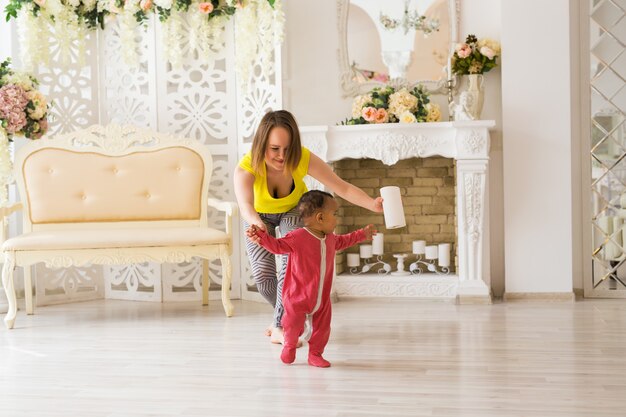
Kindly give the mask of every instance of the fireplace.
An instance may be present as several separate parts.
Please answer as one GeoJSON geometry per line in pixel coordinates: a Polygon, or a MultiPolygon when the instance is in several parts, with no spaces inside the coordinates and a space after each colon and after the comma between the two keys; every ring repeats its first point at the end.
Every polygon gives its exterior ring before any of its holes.
{"type": "MultiPolygon", "coordinates": [[[[403,252],[410,254],[408,242],[430,230],[433,244],[444,242],[451,243],[457,261],[451,265],[452,272],[447,275],[425,273],[407,276],[396,276],[373,273],[354,275],[346,272],[343,255],[338,256],[335,289],[339,296],[388,296],[455,299],[459,302],[491,302],[490,289],[482,273],[489,268],[487,224],[484,216],[489,147],[489,129],[496,125],[493,121],[461,121],[434,123],[362,125],[358,126],[314,126],[301,128],[302,143],[327,162],[331,162],[341,176],[356,166],[359,171],[357,181],[349,180],[378,196],[377,187],[393,185],[394,180],[404,184],[404,194],[412,191],[406,186],[411,172],[394,170],[413,169],[416,174],[410,181],[415,184],[423,184],[422,180],[439,179],[436,193],[440,193],[437,203],[423,200],[414,213],[407,213],[407,228],[397,231],[386,231],[381,217],[371,217],[364,223],[376,223],[390,239],[386,239],[389,249],[385,246],[386,260],[396,269],[396,260],[390,260],[391,253],[403,252]],[[423,220],[421,216],[431,216],[425,212],[441,211],[436,230],[418,226],[434,219],[423,220]],[[430,168],[429,177],[421,177],[415,167],[419,165],[430,168]],[[389,178],[381,178],[381,174],[390,174],[389,178]],[[372,178],[367,178],[368,169],[372,178]]],[[[349,224],[344,223],[338,231],[344,232],[351,227],[361,227],[360,220],[367,220],[367,215],[355,221],[349,213],[360,213],[352,206],[342,206],[344,216],[349,224]]],[[[414,207],[408,195],[404,195],[405,207],[414,207]]],[[[405,260],[407,265],[416,259],[410,255],[405,260]]]]}
{"type": "MultiPolygon", "coordinates": [[[[417,258],[412,253],[412,241],[423,240],[429,245],[444,243],[450,243],[452,256],[456,254],[455,195],[455,172],[454,159],[439,157],[403,159],[390,166],[376,159],[343,159],[332,163],[333,169],[341,178],[359,187],[370,195],[378,195],[380,187],[389,186],[398,186],[401,191],[407,227],[398,229],[385,229],[384,215],[375,213],[337,198],[339,204],[337,233],[347,233],[363,227],[372,222],[384,235],[384,254],[381,258],[395,268],[397,263],[392,254],[409,254],[406,259],[407,265],[417,258]]],[[[345,255],[341,254],[337,256],[336,274],[348,273],[345,255]]],[[[359,253],[359,246],[346,249],[345,253],[359,253]]],[[[453,261],[450,270],[456,271],[453,261]]]]}

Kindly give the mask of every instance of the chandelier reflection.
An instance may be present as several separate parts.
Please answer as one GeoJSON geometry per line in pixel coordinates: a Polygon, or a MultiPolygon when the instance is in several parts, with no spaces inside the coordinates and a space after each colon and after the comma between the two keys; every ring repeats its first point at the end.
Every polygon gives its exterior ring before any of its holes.
{"type": "Polygon", "coordinates": [[[387,15],[381,12],[380,15],[380,22],[387,30],[394,30],[402,26],[405,36],[412,29],[423,32],[425,36],[433,32],[439,30],[440,23],[438,19],[429,19],[424,15],[420,15],[417,10],[409,11],[409,0],[405,0],[403,17],[400,19],[393,19],[387,15]]]}

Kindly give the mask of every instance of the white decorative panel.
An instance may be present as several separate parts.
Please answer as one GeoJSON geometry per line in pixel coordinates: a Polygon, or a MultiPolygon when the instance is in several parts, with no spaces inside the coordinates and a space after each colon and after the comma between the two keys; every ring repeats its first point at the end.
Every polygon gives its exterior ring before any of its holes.
{"type": "MultiPolygon", "coordinates": [[[[63,133],[83,128],[99,122],[98,111],[99,91],[98,93],[97,47],[96,36],[89,35],[87,40],[86,59],[84,63],[78,62],[78,51],[73,47],[69,52],[72,61],[67,65],[61,65],[61,51],[58,44],[52,40],[50,68],[40,66],[36,75],[40,83],[41,92],[46,95],[52,104],[49,134],[63,133]]],[[[70,300],[75,301],[102,298],[102,267],[85,268],[47,269],[39,264],[34,270],[34,281],[36,285],[36,305],[52,304],[70,300]]]]}
{"type": "Polygon", "coordinates": [[[108,25],[106,30],[100,34],[100,71],[103,76],[101,84],[102,95],[101,112],[101,119],[102,123],[132,124],[138,126],[156,128],[157,124],[155,77],[155,49],[153,21],[151,18],[147,30],[137,29],[135,37],[136,41],[138,62],[137,66],[132,66],[125,63],[123,58],[119,25],[108,25]]]}
{"type": "Polygon", "coordinates": [[[197,258],[195,261],[178,264],[163,264],[163,289],[164,287],[163,298],[164,301],[182,301],[201,300],[202,296],[201,287],[203,271],[203,262],[197,258]]]}
{"type": "MultiPolygon", "coordinates": [[[[231,176],[237,161],[237,130],[236,93],[233,67],[234,62],[233,31],[232,22],[226,27],[221,43],[213,47],[208,57],[204,57],[189,43],[182,43],[180,65],[174,66],[167,63],[162,50],[156,49],[157,65],[158,123],[159,130],[195,139],[207,145],[213,156],[214,164],[210,188],[211,197],[234,201],[231,176]]],[[[164,298],[180,300],[187,299],[201,299],[202,262],[196,261],[188,264],[172,265],[163,265],[164,298]]],[[[218,260],[210,262],[209,275],[211,285],[210,298],[220,298],[220,264],[218,260]]],[[[225,230],[223,216],[214,211],[209,213],[208,221],[211,226],[225,230]]],[[[239,294],[239,285],[238,274],[233,275],[233,289],[230,293],[236,298],[239,294]]],[[[238,241],[234,246],[238,249],[238,241]]]]}
{"type": "Polygon", "coordinates": [[[98,266],[94,266],[87,268],[46,268],[42,264],[38,264],[33,267],[35,281],[36,293],[36,305],[40,306],[61,303],[69,301],[82,301],[100,298],[104,296],[102,281],[102,268],[98,266]]]}
{"type": "Polygon", "coordinates": [[[105,294],[106,298],[149,301],[162,302],[161,264],[149,262],[139,264],[134,264],[118,266],[108,266],[104,268],[105,288],[105,294]]]}

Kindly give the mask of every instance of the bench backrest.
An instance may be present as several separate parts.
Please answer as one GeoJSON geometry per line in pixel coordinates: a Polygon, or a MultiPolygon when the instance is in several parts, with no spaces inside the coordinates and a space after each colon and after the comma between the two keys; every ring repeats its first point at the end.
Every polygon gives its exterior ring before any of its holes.
{"type": "Polygon", "coordinates": [[[131,222],[145,222],[206,224],[206,204],[212,166],[211,156],[205,147],[196,141],[160,134],[144,129],[127,126],[110,125],[105,127],[93,126],[87,129],[29,143],[19,150],[15,164],[20,195],[24,206],[24,231],[46,228],[50,225],[95,223],[112,225],[131,222]]]}

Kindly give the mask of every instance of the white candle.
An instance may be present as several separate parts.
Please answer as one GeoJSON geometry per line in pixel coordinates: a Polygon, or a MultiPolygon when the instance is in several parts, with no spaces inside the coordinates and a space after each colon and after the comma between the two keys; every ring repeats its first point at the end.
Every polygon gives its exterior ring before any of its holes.
{"type": "Polygon", "coordinates": [[[384,235],[381,233],[376,233],[372,238],[373,255],[383,255],[384,253],[384,235]]]}
{"type": "Polygon", "coordinates": [[[425,255],[426,259],[431,259],[429,260],[437,259],[438,255],[438,246],[436,245],[430,245],[425,247],[425,255]]]}
{"type": "Polygon", "coordinates": [[[350,267],[358,267],[360,264],[360,255],[356,253],[348,253],[347,256],[347,266],[350,267]]]}
{"type": "Polygon", "coordinates": [[[365,258],[363,259],[371,258],[372,256],[372,245],[366,244],[368,245],[360,245],[359,252],[360,250],[360,258],[365,258]]]}
{"type": "Polygon", "coordinates": [[[438,262],[439,266],[444,267],[449,267],[450,265],[450,249],[451,245],[448,243],[438,244],[438,262]]]}
{"type": "Polygon", "coordinates": [[[413,245],[413,253],[416,254],[424,254],[425,252],[426,242],[423,240],[416,240],[418,241],[413,241],[412,247],[413,245]]]}
{"type": "Polygon", "coordinates": [[[452,55],[454,51],[454,45],[449,52],[448,57],[448,66],[447,68],[448,80],[452,80],[452,55]]]}
{"type": "Polygon", "coordinates": [[[383,211],[386,228],[389,229],[401,228],[406,226],[406,222],[403,207],[400,188],[396,186],[387,186],[380,189],[381,196],[383,199],[383,211]]]}

